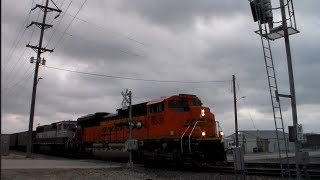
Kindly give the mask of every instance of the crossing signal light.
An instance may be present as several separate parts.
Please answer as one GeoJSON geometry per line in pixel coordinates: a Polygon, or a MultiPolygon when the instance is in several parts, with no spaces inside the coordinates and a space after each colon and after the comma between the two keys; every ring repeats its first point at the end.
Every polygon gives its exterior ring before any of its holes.
{"type": "Polygon", "coordinates": [[[259,20],[262,23],[269,23],[273,21],[273,17],[272,10],[271,0],[254,0],[250,2],[250,5],[254,21],[255,22],[259,20]]]}
{"type": "Polygon", "coordinates": [[[296,135],[294,126],[288,126],[289,137],[289,141],[291,142],[295,142],[296,138],[296,135]]]}

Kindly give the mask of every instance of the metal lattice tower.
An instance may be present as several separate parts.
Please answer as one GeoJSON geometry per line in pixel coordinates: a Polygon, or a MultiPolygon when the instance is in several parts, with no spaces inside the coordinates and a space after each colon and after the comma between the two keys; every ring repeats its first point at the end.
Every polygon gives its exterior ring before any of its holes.
{"type": "MultiPolygon", "coordinates": [[[[292,0],[286,0],[286,4],[283,4],[283,0],[280,0],[280,6],[276,8],[272,8],[270,0],[249,0],[254,20],[258,22],[259,29],[254,32],[260,35],[263,52],[267,74],[269,88],[274,120],[277,139],[279,157],[279,161],[281,170],[282,178],[285,176],[289,176],[291,179],[289,159],[288,156],[288,151],[289,147],[288,140],[285,135],[283,120],[280,101],[279,97],[286,97],[291,98],[291,95],[283,95],[278,93],[278,87],[273,59],[272,51],[270,43],[270,40],[273,41],[280,38],[294,34],[299,33],[296,27],[296,24],[292,0]],[[273,21],[273,12],[271,12],[277,10],[281,10],[281,16],[284,17],[288,15],[288,19],[285,18],[277,22],[273,21]],[[281,152],[281,145],[284,141],[285,153],[283,158],[281,152]],[[274,28],[273,25],[280,25],[274,28]]],[[[297,166],[297,176],[299,171],[297,166]]]]}

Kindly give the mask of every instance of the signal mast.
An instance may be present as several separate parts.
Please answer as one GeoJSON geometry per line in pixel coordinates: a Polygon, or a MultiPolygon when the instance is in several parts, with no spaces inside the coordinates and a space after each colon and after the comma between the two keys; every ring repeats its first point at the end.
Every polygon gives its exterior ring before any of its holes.
{"type": "Polygon", "coordinates": [[[280,97],[290,98],[291,100],[293,125],[292,128],[289,132],[295,142],[295,151],[296,163],[297,179],[301,179],[301,173],[299,167],[302,153],[299,151],[300,147],[300,142],[303,138],[302,131],[302,125],[298,125],[294,83],[289,36],[300,32],[297,29],[294,8],[292,0],[286,0],[286,3],[282,0],[273,8],[270,0],[249,0],[254,21],[254,22],[258,22],[259,29],[254,32],[260,35],[262,45],[270,92],[277,138],[280,165],[282,177],[286,174],[291,178],[290,172],[288,154],[288,142],[285,136],[281,107],[280,102],[280,97]],[[288,67],[288,71],[290,88],[290,94],[288,95],[278,93],[278,87],[270,42],[284,37],[288,67]],[[283,142],[285,146],[287,169],[285,170],[282,163],[280,148],[283,142]],[[278,13],[282,20],[274,21],[273,16],[273,12],[278,13]],[[274,25],[278,25],[275,28],[274,25]],[[279,129],[281,133],[278,132],[279,129]]]}

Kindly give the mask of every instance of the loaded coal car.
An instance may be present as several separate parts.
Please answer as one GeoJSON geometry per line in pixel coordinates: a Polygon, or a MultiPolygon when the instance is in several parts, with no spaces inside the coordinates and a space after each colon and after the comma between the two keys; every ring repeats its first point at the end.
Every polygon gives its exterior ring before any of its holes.
{"type": "MultiPolygon", "coordinates": [[[[29,132],[27,131],[23,132],[21,132],[16,135],[18,136],[17,143],[17,149],[22,151],[26,151],[26,148],[28,143],[29,137],[28,139],[29,135],[29,132]]],[[[34,137],[34,132],[33,130],[32,136],[34,137]]]]}
{"type": "MultiPolygon", "coordinates": [[[[24,131],[26,132],[22,132],[10,134],[10,150],[26,151],[27,143],[28,145],[29,135],[29,131],[24,131]]],[[[32,137],[33,139],[36,135],[36,133],[34,130],[32,133],[32,137]]]]}
{"type": "Polygon", "coordinates": [[[121,153],[125,158],[128,154],[128,151],[132,151],[133,155],[134,161],[171,161],[179,163],[200,165],[209,164],[226,161],[226,156],[222,140],[223,134],[219,127],[214,115],[208,107],[203,106],[199,98],[196,95],[182,94],[164,97],[138,104],[132,105],[132,131],[132,140],[128,142],[128,133],[129,125],[128,121],[129,115],[129,110],[117,109],[117,113],[111,114],[109,113],[99,114],[78,118],[76,138],[80,142],[82,142],[82,148],[93,153],[96,157],[106,158],[110,155],[120,156],[121,153]]]}
{"type": "Polygon", "coordinates": [[[72,150],[72,141],[75,137],[76,123],[76,121],[59,121],[61,122],[56,122],[49,125],[38,126],[36,129],[36,135],[34,139],[33,144],[34,152],[49,153],[65,153],[72,150]]]}
{"type": "Polygon", "coordinates": [[[12,133],[14,134],[10,134],[10,150],[16,150],[17,146],[17,138],[18,140],[17,136],[18,138],[17,133],[12,133]]]}

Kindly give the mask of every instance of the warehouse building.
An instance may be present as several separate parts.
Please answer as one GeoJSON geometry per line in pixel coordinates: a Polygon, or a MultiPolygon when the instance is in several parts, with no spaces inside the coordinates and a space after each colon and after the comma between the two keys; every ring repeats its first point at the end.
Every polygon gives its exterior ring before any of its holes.
{"type": "MultiPolygon", "coordinates": [[[[242,147],[245,153],[269,152],[271,153],[274,152],[278,152],[278,149],[277,134],[275,130],[245,130],[243,131],[239,131],[239,137],[238,135],[239,142],[239,146],[242,147]]],[[[289,152],[294,152],[294,147],[295,147],[293,142],[289,142],[289,137],[288,133],[284,133],[284,137],[282,132],[278,131],[278,133],[280,141],[280,151],[283,152],[285,151],[285,141],[287,141],[288,147],[289,152]],[[285,137],[285,140],[282,138],[285,137]]],[[[231,149],[236,146],[235,145],[235,133],[231,135],[224,138],[225,145],[226,150],[227,149],[231,149]]]]}

